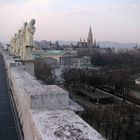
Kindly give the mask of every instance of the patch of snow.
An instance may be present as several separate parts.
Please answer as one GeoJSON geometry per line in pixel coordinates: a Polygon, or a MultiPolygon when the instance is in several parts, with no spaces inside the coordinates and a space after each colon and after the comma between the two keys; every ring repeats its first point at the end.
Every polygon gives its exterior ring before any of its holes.
{"type": "Polygon", "coordinates": [[[41,137],[42,135],[43,140],[104,140],[100,134],[95,130],[91,127],[85,122],[77,115],[72,111],[66,110],[61,110],[51,111],[47,110],[43,112],[44,111],[33,111],[32,109],[32,116],[37,128],[40,129],[41,137]]]}

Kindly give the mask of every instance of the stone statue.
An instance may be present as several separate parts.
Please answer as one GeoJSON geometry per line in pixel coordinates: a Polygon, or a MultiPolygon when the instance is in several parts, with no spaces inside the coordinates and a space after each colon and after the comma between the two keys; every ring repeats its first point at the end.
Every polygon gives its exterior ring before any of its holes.
{"type": "Polygon", "coordinates": [[[13,36],[10,42],[10,54],[13,55],[14,43],[14,38],[13,36]]]}
{"type": "Polygon", "coordinates": [[[28,25],[26,31],[26,42],[25,42],[27,47],[28,46],[31,47],[29,46],[33,47],[34,46],[33,37],[33,36],[35,32],[35,26],[34,28],[35,23],[35,19],[32,19],[30,23],[28,25]]]}
{"type": "Polygon", "coordinates": [[[17,36],[18,36],[16,32],[15,34],[14,39],[14,40],[13,44],[14,42],[13,46],[13,55],[16,56],[17,44],[17,36]]]}
{"type": "Polygon", "coordinates": [[[10,48],[10,54],[12,54],[12,55],[20,57],[23,60],[29,60],[33,58],[31,58],[32,54],[31,53],[34,46],[34,41],[33,37],[36,30],[34,24],[35,26],[35,19],[32,19],[29,24],[26,22],[24,22],[23,26],[19,31],[18,29],[18,33],[15,34],[10,43],[11,47],[10,48]]]}
{"type": "Polygon", "coordinates": [[[13,43],[12,51],[12,55],[15,55],[16,53],[16,44],[17,34],[15,32],[15,36],[14,34],[12,45],[13,43]]]}
{"type": "Polygon", "coordinates": [[[24,22],[23,27],[21,30],[21,44],[20,55],[21,59],[24,59],[25,58],[25,54],[27,54],[25,46],[26,32],[26,28],[28,24],[27,22],[24,22]]]}
{"type": "Polygon", "coordinates": [[[35,19],[32,19],[28,25],[26,29],[26,33],[25,46],[27,50],[26,52],[27,52],[25,60],[26,59],[30,59],[31,57],[31,53],[34,45],[34,41],[33,36],[36,30],[34,24],[35,26],[35,19]]]}
{"type": "Polygon", "coordinates": [[[19,29],[17,34],[16,43],[16,56],[20,56],[20,52],[21,44],[21,30],[19,29]]]}

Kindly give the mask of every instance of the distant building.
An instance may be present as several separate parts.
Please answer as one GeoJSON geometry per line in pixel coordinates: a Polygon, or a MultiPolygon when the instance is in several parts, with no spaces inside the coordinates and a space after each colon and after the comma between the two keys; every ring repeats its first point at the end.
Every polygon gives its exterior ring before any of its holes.
{"type": "Polygon", "coordinates": [[[55,50],[59,50],[60,45],[59,44],[57,40],[55,43],[53,43],[50,41],[48,48],[48,49],[55,50]]]}
{"type": "Polygon", "coordinates": [[[56,66],[69,67],[86,67],[91,66],[91,58],[89,57],[80,57],[78,56],[76,51],[71,48],[67,48],[69,49],[61,50],[49,50],[45,52],[39,51],[33,52],[34,59],[38,60],[42,59],[47,61],[47,60],[54,63],[51,63],[54,65],[55,62],[56,66]],[[55,60],[57,61],[54,61],[55,60]]]}
{"type": "Polygon", "coordinates": [[[60,64],[62,67],[66,67],[77,68],[86,68],[91,66],[91,57],[80,57],[76,56],[72,57],[68,56],[63,56],[62,58],[61,56],[60,64]]]}
{"type": "Polygon", "coordinates": [[[80,40],[77,44],[77,45],[72,48],[75,48],[78,53],[78,55],[83,56],[92,56],[96,53],[100,53],[102,54],[109,53],[115,50],[108,47],[109,48],[100,48],[100,45],[97,43],[95,38],[93,38],[92,30],[90,26],[88,35],[87,40],[87,42],[85,38],[82,40],[80,37],[80,40]]]}
{"type": "Polygon", "coordinates": [[[96,47],[96,42],[95,38],[93,43],[93,36],[91,27],[90,27],[87,39],[87,42],[84,37],[83,42],[81,38],[80,37],[80,42],[78,42],[77,46],[82,47],[90,47],[88,48],[96,47]]]}
{"type": "Polygon", "coordinates": [[[88,37],[87,38],[87,42],[85,38],[82,40],[80,37],[80,42],[78,42],[76,47],[77,49],[75,50],[77,50],[79,54],[85,55],[89,55],[87,56],[92,55],[93,49],[98,47],[96,43],[96,39],[93,39],[93,36],[91,26],[89,29],[88,37]]]}
{"type": "Polygon", "coordinates": [[[91,66],[91,58],[89,57],[82,57],[78,56],[77,52],[74,50],[70,48],[68,49],[66,49],[64,53],[60,59],[60,66],[65,67],[79,68],[91,66]]]}
{"type": "Polygon", "coordinates": [[[36,41],[34,42],[35,48],[36,49],[41,49],[45,51],[46,50],[61,50],[62,48],[63,47],[59,45],[58,41],[54,42],[43,40],[42,41],[38,41],[40,42],[36,41]]]}

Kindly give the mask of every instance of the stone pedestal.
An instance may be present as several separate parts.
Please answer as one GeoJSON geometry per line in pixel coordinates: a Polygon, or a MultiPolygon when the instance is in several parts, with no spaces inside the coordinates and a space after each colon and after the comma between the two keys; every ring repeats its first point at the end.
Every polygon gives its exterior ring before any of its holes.
{"type": "Polygon", "coordinates": [[[36,60],[21,60],[21,63],[22,61],[24,68],[25,66],[25,70],[32,76],[36,76],[34,74],[34,64],[36,60]]]}
{"type": "Polygon", "coordinates": [[[34,90],[29,88],[28,89],[29,92],[31,93],[30,91],[34,91],[32,92],[34,94],[30,94],[30,108],[33,109],[48,109],[50,110],[69,109],[69,96],[68,92],[64,90],[56,85],[49,85],[47,86],[41,86],[40,88],[38,87],[34,87],[34,90]]]}
{"type": "Polygon", "coordinates": [[[22,59],[25,60],[32,60],[33,59],[32,56],[32,52],[33,46],[27,46],[27,45],[23,47],[23,54],[22,59]]]}
{"type": "Polygon", "coordinates": [[[13,57],[15,61],[16,62],[20,62],[21,59],[20,56],[13,56],[13,57]]]}

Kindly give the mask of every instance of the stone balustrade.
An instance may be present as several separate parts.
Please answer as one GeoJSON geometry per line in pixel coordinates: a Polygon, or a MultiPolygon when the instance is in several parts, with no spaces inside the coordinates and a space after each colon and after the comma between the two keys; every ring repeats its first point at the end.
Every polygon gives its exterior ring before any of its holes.
{"type": "Polygon", "coordinates": [[[22,127],[23,132],[25,140],[76,140],[74,139],[81,140],[103,140],[102,136],[95,130],[91,127],[77,115],[74,112],[71,108],[69,102],[69,96],[68,92],[67,92],[61,88],[55,85],[43,85],[37,81],[35,77],[32,77],[29,73],[25,71],[22,65],[22,63],[14,61],[13,57],[10,56],[6,53],[2,51],[3,56],[5,61],[5,65],[7,72],[8,77],[10,86],[14,99],[22,127]]]}

